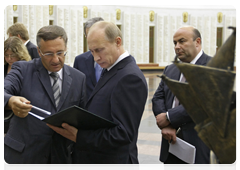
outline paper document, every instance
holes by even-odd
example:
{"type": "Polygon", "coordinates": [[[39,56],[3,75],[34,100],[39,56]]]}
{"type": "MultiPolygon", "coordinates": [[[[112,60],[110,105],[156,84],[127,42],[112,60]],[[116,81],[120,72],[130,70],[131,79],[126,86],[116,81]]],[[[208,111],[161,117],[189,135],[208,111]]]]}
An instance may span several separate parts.
{"type": "Polygon", "coordinates": [[[37,118],[41,120],[45,119],[45,118],[37,115],[31,112],[28,112],[28,113],[37,118]]]}
{"type": "Polygon", "coordinates": [[[180,159],[186,162],[186,163],[193,164],[195,162],[195,158],[196,150],[195,146],[192,145],[181,139],[177,137],[176,142],[175,144],[171,144],[170,142],[169,151],[171,153],[180,159]]]}
{"type": "Polygon", "coordinates": [[[39,108],[35,106],[32,106],[31,112],[29,112],[29,114],[41,120],[45,119],[45,118],[50,116],[51,114],[51,112],[49,112],[43,109],[39,108]]]}

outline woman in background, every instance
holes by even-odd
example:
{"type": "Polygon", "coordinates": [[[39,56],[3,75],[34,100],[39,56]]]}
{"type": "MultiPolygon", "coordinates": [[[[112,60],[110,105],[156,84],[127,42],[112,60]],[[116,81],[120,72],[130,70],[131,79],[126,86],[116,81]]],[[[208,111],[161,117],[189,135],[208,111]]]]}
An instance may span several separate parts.
{"type": "MultiPolygon", "coordinates": [[[[15,36],[11,37],[8,38],[8,39],[4,41],[4,78],[8,74],[11,69],[12,64],[17,61],[23,60],[27,61],[31,60],[31,58],[28,52],[26,47],[21,40],[21,39],[15,36]]],[[[12,111],[4,111],[4,134],[6,133],[9,127],[10,118],[11,118],[13,114],[12,111]]]]}
{"type": "Polygon", "coordinates": [[[12,64],[16,61],[23,60],[27,61],[31,60],[31,58],[28,52],[26,47],[21,40],[21,39],[15,36],[11,37],[8,38],[8,39],[4,41],[4,78],[11,69],[12,64]]]}

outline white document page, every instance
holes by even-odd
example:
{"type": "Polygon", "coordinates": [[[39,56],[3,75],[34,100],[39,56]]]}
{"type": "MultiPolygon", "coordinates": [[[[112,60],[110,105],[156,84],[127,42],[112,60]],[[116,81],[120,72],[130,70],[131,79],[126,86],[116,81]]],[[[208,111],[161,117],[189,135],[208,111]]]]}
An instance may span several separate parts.
{"type": "Polygon", "coordinates": [[[195,146],[192,145],[181,139],[177,137],[176,142],[175,144],[171,144],[170,142],[169,151],[171,153],[180,159],[186,162],[186,163],[193,164],[195,162],[195,158],[196,150],[195,146]]]}
{"type": "Polygon", "coordinates": [[[31,112],[28,112],[28,113],[37,118],[41,120],[45,119],[45,118],[37,115],[31,112]]]}
{"type": "Polygon", "coordinates": [[[43,117],[41,116],[39,116],[44,114],[45,115],[51,115],[51,112],[45,110],[37,107],[36,106],[32,106],[32,108],[31,112],[28,112],[28,113],[37,118],[41,120],[46,119],[44,118],[46,116],[43,117]],[[36,111],[38,114],[34,113],[36,111]],[[39,115],[39,112],[41,113],[43,113],[39,115]]]}

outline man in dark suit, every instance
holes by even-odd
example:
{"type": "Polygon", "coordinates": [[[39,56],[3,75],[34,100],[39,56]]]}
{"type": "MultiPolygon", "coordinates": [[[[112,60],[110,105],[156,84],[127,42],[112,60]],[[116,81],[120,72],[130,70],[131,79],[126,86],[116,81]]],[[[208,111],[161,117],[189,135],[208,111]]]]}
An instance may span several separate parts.
{"type": "Polygon", "coordinates": [[[21,61],[13,63],[11,70],[4,80],[4,103],[5,109],[10,109],[13,111],[14,115],[10,123],[9,129],[4,139],[4,157],[6,162],[11,164],[32,163],[36,164],[45,163],[72,163],[70,154],[71,154],[73,142],[56,133],[43,122],[27,113],[35,106],[41,108],[54,114],[73,105],[77,105],[81,107],[85,107],[85,75],[77,70],[64,64],[67,46],[67,35],[63,28],[56,26],[47,26],[41,28],[37,34],[37,38],[38,50],[41,58],[29,61],[30,62],[21,61]],[[52,77],[51,74],[56,74],[58,78],[52,77]]]}
{"type": "MultiPolygon", "coordinates": [[[[152,100],[152,108],[155,115],[158,127],[162,130],[162,143],[161,148],[160,161],[161,161],[167,164],[186,163],[179,159],[168,151],[170,142],[175,143],[176,141],[176,130],[179,129],[178,136],[187,142],[195,146],[196,150],[195,164],[208,164],[210,161],[209,154],[210,156],[210,151],[208,148],[201,140],[194,129],[195,124],[187,113],[183,106],[180,103],[179,105],[177,100],[173,94],[164,82],[165,81],[161,81],[158,88],[155,93],[152,100]]],[[[206,65],[211,58],[202,51],[201,42],[201,36],[198,30],[190,26],[179,28],[173,37],[173,41],[175,46],[175,52],[178,58],[183,62],[192,63],[190,64],[206,65]]],[[[184,75],[181,74],[179,69],[173,64],[171,64],[164,69],[163,74],[170,78],[178,81],[182,81],[184,79],[184,75]]]]}
{"type": "MultiPolygon", "coordinates": [[[[79,70],[85,74],[86,78],[87,98],[89,98],[96,84],[99,79],[99,75],[101,75],[102,69],[94,60],[94,58],[90,51],[88,51],[84,53],[77,56],[76,56],[73,67],[79,70]]],[[[84,26],[84,32],[86,39],[87,37],[87,35],[90,28],[93,24],[99,21],[103,21],[104,20],[100,17],[94,17],[96,18],[92,18],[87,21],[84,26]]]]}
{"type": "Polygon", "coordinates": [[[37,58],[39,58],[40,57],[38,53],[37,46],[32,43],[29,39],[29,36],[28,31],[24,24],[22,23],[16,23],[14,24],[8,28],[7,33],[10,36],[8,37],[12,36],[16,36],[20,38],[27,48],[30,56],[31,56],[32,59],[37,58]]]}
{"type": "Polygon", "coordinates": [[[115,122],[117,126],[110,128],[105,128],[94,130],[85,130],[77,129],[67,124],[63,124],[64,129],[51,126],[55,131],[76,142],[76,147],[73,153],[74,163],[93,164],[125,164],[138,163],[138,153],[136,144],[138,135],[138,130],[140,122],[144,109],[147,97],[147,84],[144,76],[133,58],[122,46],[122,36],[121,32],[115,24],[108,22],[101,21],[96,23],[90,28],[87,39],[90,50],[94,57],[94,59],[101,67],[105,69],[103,74],[93,91],[85,107],[90,111],[108,120],[115,122]],[[76,152],[78,157],[74,157],[76,152]]]}

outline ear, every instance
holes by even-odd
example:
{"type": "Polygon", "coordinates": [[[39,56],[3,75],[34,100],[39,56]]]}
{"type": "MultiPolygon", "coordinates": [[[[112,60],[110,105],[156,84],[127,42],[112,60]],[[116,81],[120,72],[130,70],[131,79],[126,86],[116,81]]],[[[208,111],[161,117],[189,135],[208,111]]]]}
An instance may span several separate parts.
{"type": "Polygon", "coordinates": [[[117,47],[120,47],[122,44],[122,39],[118,36],[115,40],[117,47]]]}
{"type": "Polygon", "coordinates": [[[20,35],[18,33],[17,37],[21,39],[22,39],[20,35]]]}
{"type": "Polygon", "coordinates": [[[198,46],[196,47],[201,46],[201,40],[199,36],[195,41],[196,41],[196,46],[198,46]]]}

